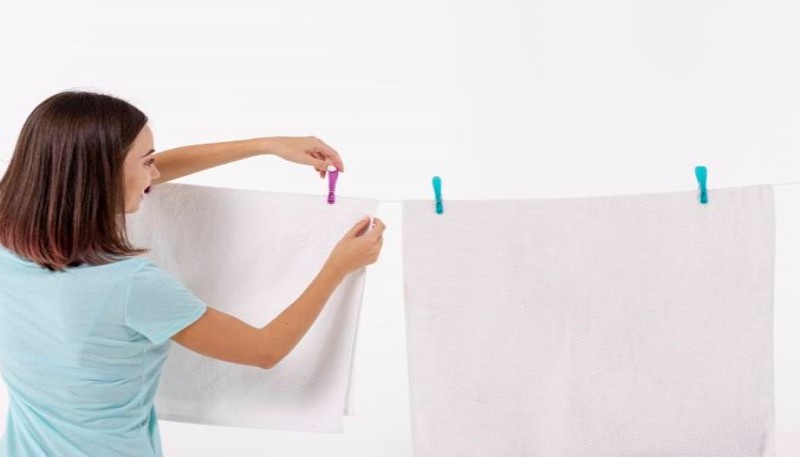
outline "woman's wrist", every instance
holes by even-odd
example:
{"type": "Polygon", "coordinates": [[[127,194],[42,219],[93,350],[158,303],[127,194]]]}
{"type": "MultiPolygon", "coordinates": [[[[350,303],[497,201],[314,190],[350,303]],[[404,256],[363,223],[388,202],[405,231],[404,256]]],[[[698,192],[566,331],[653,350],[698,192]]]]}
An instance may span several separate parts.
{"type": "Polygon", "coordinates": [[[254,139],[258,145],[259,155],[272,155],[275,149],[274,146],[276,142],[278,137],[262,137],[254,139]]]}
{"type": "Polygon", "coordinates": [[[345,269],[334,263],[330,259],[325,262],[320,272],[320,276],[330,278],[338,283],[344,280],[348,273],[345,269]]]}

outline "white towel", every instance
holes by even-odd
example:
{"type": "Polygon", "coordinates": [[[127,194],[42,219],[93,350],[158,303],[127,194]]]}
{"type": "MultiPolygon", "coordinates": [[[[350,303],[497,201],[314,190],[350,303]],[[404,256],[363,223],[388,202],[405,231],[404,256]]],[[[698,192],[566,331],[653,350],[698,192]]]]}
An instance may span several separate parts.
{"type": "MultiPolygon", "coordinates": [[[[138,212],[128,215],[128,227],[133,243],[153,249],[145,256],[176,277],[208,305],[233,315],[254,326],[261,327],[273,319],[300,295],[319,271],[334,246],[360,217],[374,214],[378,204],[376,200],[340,198],[332,206],[327,203],[327,192],[316,196],[286,194],[169,183],[157,186],[143,201],[138,212]]],[[[364,269],[349,275],[336,291],[302,340],[280,364],[269,370],[235,364],[205,357],[174,343],[165,364],[155,402],[159,418],[183,422],[279,430],[322,432],[342,432],[342,415],[353,411],[350,390],[356,332],[365,277],[364,269]]]]}
{"type": "Polygon", "coordinates": [[[444,214],[436,215],[432,201],[405,201],[403,221],[404,266],[412,415],[415,457],[471,456],[602,457],[774,457],[772,309],[774,241],[773,191],[770,185],[710,190],[708,205],[699,204],[697,191],[597,198],[501,201],[444,201],[444,214]]]}

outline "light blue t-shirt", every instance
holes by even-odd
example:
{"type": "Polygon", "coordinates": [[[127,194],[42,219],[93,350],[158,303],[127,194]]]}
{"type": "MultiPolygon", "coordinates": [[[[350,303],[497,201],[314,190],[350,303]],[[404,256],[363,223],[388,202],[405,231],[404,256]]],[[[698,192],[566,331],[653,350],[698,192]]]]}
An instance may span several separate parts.
{"type": "Polygon", "coordinates": [[[208,307],[175,278],[145,258],[131,257],[108,265],[71,267],[62,272],[52,272],[20,257],[0,245],[0,370],[8,388],[9,402],[6,431],[0,441],[0,457],[59,456],[79,457],[162,456],[157,417],[153,403],[161,372],[173,335],[198,319],[208,307]]]}

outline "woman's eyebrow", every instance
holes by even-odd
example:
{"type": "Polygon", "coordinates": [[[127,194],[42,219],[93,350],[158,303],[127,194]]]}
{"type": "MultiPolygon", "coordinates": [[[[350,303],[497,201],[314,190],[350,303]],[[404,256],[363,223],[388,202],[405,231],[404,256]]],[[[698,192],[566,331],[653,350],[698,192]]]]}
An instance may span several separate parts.
{"type": "Polygon", "coordinates": [[[155,151],[156,150],[152,149],[144,155],[141,157],[145,157],[155,152],[155,151]]]}

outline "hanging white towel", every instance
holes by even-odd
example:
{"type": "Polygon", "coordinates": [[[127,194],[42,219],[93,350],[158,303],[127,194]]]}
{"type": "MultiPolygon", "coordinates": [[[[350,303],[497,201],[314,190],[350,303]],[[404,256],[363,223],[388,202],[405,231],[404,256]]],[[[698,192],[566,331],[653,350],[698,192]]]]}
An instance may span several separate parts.
{"type": "Polygon", "coordinates": [[[444,201],[444,214],[436,215],[432,201],[405,201],[403,221],[404,266],[412,415],[415,457],[531,456],[542,457],[774,457],[772,309],[774,244],[773,192],[770,185],[710,190],[708,205],[699,204],[697,192],[589,198],[503,201],[444,201]]]}
{"type": "MultiPolygon", "coordinates": [[[[263,327],[297,298],[317,274],[334,246],[359,218],[376,213],[377,200],[341,198],[332,206],[326,202],[327,195],[297,195],[169,183],[157,186],[143,201],[138,212],[128,215],[129,236],[136,245],[151,248],[145,256],[176,277],[208,305],[233,315],[253,326],[263,327]]],[[[205,357],[174,343],[164,366],[155,404],[160,419],[206,424],[280,430],[319,432],[342,432],[342,415],[353,411],[350,392],[356,331],[365,277],[364,269],[349,275],[336,291],[302,340],[281,363],[269,371],[205,357]]]]}

